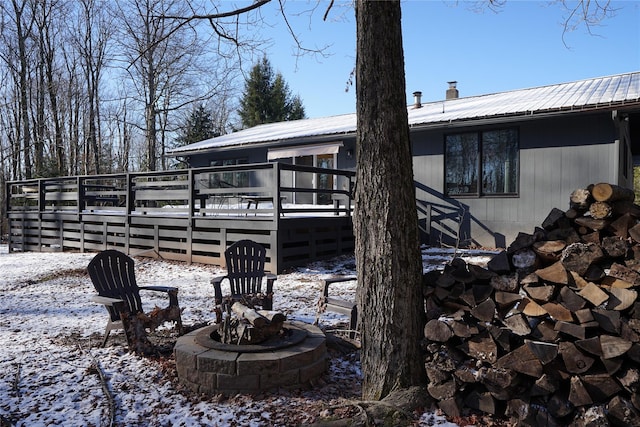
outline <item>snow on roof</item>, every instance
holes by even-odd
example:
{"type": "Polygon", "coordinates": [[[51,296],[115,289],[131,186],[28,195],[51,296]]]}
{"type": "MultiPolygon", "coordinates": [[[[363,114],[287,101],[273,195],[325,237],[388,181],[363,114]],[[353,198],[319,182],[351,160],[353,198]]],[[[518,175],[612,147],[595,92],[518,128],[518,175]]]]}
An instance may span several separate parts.
{"type": "MultiPolygon", "coordinates": [[[[640,102],[640,71],[623,74],[498,93],[423,103],[421,108],[415,108],[412,104],[408,108],[409,125],[413,127],[433,125],[485,118],[520,115],[529,115],[567,111],[580,111],[588,109],[607,108],[640,102]]],[[[347,135],[356,133],[356,113],[342,115],[265,124],[246,129],[170,150],[169,155],[179,155],[219,148],[236,147],[251,144],[347,135]]]]}

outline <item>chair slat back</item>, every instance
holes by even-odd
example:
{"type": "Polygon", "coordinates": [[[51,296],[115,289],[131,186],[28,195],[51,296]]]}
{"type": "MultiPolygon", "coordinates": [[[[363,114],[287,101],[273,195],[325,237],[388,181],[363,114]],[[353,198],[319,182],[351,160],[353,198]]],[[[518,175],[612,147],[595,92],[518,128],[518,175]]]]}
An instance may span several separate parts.
{"type": "MultiPolygon", "coordinates": [[[[91,261],[88,266],[88,272],[96,290],[100,296],[120,299],[124,301],[129,310],[133,313],[142,312],[142,305],[138,286],[135,279],[134,260],[122,252],[115,250],[106,250],[97,254],[91,261]]],[[[120,320],[119,312],[113,307],[107,306],[112,321],[120,320]]]]}
{"type": "Polygon", "coordinates": [[[261,292],[261,286],[264,275],[264,271],[266,252],[265,248],[261,245],[251,240],[240,240],[232,245],[225,251],[225,255],[227,267],[227,274],[230,284],[232,295],[255,294],[261,292]]]}

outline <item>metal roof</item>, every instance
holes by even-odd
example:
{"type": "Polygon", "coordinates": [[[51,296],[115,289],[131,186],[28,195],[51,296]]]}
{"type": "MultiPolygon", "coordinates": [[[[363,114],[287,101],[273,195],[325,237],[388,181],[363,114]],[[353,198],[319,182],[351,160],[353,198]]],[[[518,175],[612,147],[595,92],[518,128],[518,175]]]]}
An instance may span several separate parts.
{"type": "MultiPolygon", "coordinates": [[[[623,74],[518,90],[432,102],[424,102],[420,108],[408,105],[408,120],[411,127],[436,126],[441,124],[509,116],[531,116],[539,114],[616,108],[631,104],[640,104],[640,71],[623,74]]],[[[180,155],[220,148],[238,148],[249,144],[268,143],[291,140],[312,139],[323,137],[338,137],[342,135],[353,135],[356,131],[356,113],[342,115],[282,122],[260,125],[170,150],[169,155],[180,155]]]]}

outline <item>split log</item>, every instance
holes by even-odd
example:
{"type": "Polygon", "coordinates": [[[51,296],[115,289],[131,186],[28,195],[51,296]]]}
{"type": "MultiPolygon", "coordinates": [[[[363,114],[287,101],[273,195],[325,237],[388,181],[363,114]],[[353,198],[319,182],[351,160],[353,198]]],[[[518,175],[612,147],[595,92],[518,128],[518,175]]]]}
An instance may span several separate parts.
{"type": "Polygon", "coordinates": [[[434,398],[438,400],[443,400],[451,398],[455,396],[457,389],[456,384],[454,380],[450,380],[439,384],[428,384],[427,389],[428,393],[434,398]]]}
{"type": "Polygon", "coordinates": [[[581,309],[586,305],[586,301],[580,296],[575,292],[568,287],[565,286],[560,289],[559,295],[559,302],[566,308],[572,312],[575,312],[581,309]]]}
{"type": "Polygon", "coordinates": [[[554,262],[559,260],[562,252],[567,246],[566,242],[562,240],[551,240],[549,241],[543,241],[535,242],[532,246],[533,251],[546,261],[550,261],[554,262]]]}
{"type": "Polygon", "coordinates": [[[635,408],[631,402],[619,396],[614,396],[609,402],[607,406],[608,412],[608,418],[611,419],[615,426],[636,426],[640,425],[640,413],[637,408],[635,408]]]}
{"type": "Polygon", "coordinates": [[[572,322],[573,320],[572,312],[560,304],[552,302],[549,302],[542,305],[542,308],[550,315],[552,319],[560,321],[572,322]]]}
{"type": "Polygon", "coordinates": [[[599,335],[594,337],[588,338],[576,341],[575,344],[577,347],[595,356],[600,357],[602,356],[602,348],[599,335]]]}
{"type": "Polygon", "coordinates": [[[564,365],[567,371],[573,374],[581,374],[588,371],[595,361],[595,359],[586,355],[577,348],[576,345],[570,342],[561,342],[559,345],[559,353],[564,363],[564,365]]]}
{"type": "Polygon", "coordinates": [[[495,402],[491,394],[487,393],[479,393],[473,390],[466,398],[464,402],[469,407],[490,414],[495,414],[496,410],[495,402]]]}
{"type": "Polygon", "coordinates": [[[620,312],[598,308],[594,308],[596,309],[592,309],[592,314],[594,318],[602,329],[607,332],[620,335],[621,329],[621,325],[620,312]]]}
{"type": "Polygon", "coordinates": [[[613,231],[616,236],[622,239],[626,239],[629,235],[629,229],[635,226],[637,222],[637,218],[632,216],[629,214],[625,214],[612,221],[609,225],[609,230],[613,231]]]}
{"type": "Polygon", "coordinates": [[[524,298],[520,294],[511,292],[499,291],[495,291],[494,298],[499,307],[511,307],[516,303],[522,300],[524,298]]]}
{"type": "Polygon", "coordinates": [[[579,339],[584,339],[586,336],[586,331],[584,326],[575,324],[570,322],[562,321],[556,321],[554,328],[557,331],[576,338],[579,339]]]}
{"type": "Polygon", "coordinates": [[[461,404],[457,397],[452,397],[454,398],[444,399],[439,401],[438,406],[447,416],[452,417],[460,417],[462,413],[461,408],[461,404]]]}
{"type": "Polygon", "coordinates": [[[536,380],[529,394],[533,397],[538,396],[546,396],[550,395],[554,393],[558,390],[559,386],[559,382],[557,377],[544,373],[540,378],[536,380]]]}
{"type": "Polygon", "coordinates": [[[597,403],[601,420],[607,421],[605,413],[611,404],[620,419],[635,420],[632,415],[624,414],[626,402],[636,411],[640,406],[640,369],[635,368],[640,361],[640,302],[637,297],[640,281],[640,206],[628,200],[594,200],[590,192],[595,185],[571,195],[582,194],[583,202],[571,201],[569,211],[552,210],[539,228],[532,234],[521,233],[509,247],[491,260],[487,268],[465,266],[461,258],[451,263],[439,277],[435,275],[428,283],[438,283],[442,286],[426,286],[426,306],[429,319],[438,319],[445,326],[443,334],[425,330],[432,338],[428,354],[442,354],[451,366],[426,364],[431,386],[442,397],[437,404],[453,414],[463,413],[463,406],[510,415],[523,425],[583,425],[586,407],[597,403]],[[453,396],[445,384],[456,384],[453,396]],[[511,399],[516,392],[519,399],[511,399]]]}
{"type": "Polygon", "coordinates": [[[477,319],[481,321],[487,322],[491,321],[494,317],[496,308],[495,303],[492,299],[487,299],[471,309],[471,315],[477,319]]]}
{"type": "Polygon", "coordinates": [[[632,343],[622,338],[614,336],[607,335],[603,335],[600,337],[600,341],[602,352],[602,357],[605,359],[611,359],[622,355],[628,351],[632,347],[632,343]]]}
{"type": "Polygon", "coordinates": [[[595,320],[593,316],[592,311],[589,309],[581,309],[579,310],[574,311],[577,320],[582,324],[591,322],[595,320]]]}
{"type": "Polygon", "coordinates": [[[606,308],[609,310],[613,310],[620,311],[625,310],[634,304],[637,298],[637,291],[630,289],[621,288],[615,287],[608,287],[604,289],[610,294],[610,298],[608,299],[606,308]]]}
{"type": "Polygon", "coordinates": [[[609,270],[608,275],[625,281],[630,283],[634,286],[640,286],[640,273],[637,272],[623,265],[618,263],[614,263],[609,270]]]}
{"type": "Polygon", "coordinates": [[[563,263],[559,261],[546,268],[536,270],[535,273],[542,279],[549,282],[560,284],[568,285],[568,275],[567,270],[563,264],[563,263]]]}
{"type": "Polygon", "coordinates": [[[526,344],[539,361],[544,365],[551,363],[555,359],[558,354],[558,345],[554,343],[550,343],[537,341],[525,340],[526,344]]]}
{"type": "Polygon", "coordinates": [[[586,217],[579,217],[574,220],[576,225],[582,226],[590,230],[596,231],[603,230],[610,224],[610,221],[603,219],[597,219],[586,217]]]}
{"type": "MultiPolygon", "coordinates": [[[[544,307],[540,305],[536,302],[525,297],[522,302],[522,313],[530,317],[535,317],[544,316],[548,314],[544,307]]],[[[525,328],[519,328],[514,330],[514,332],[517,330],[521,330],[527,333],[531,332],[529,328],[523,329],[525,328]]]]}
{"type": "Polygon", "coordinates": [[[609,295],[605,292],[597,285],[591,282],[589,282],[585,287],[581,289],[578,293],[581,297],[592,303],[594,306],[598,306],[604,302],[609,298],[609,295]]]}
{"type": "Polygon", "coordinates": [[[498,368],[509,369],[538,379],[543,373],[543,367],[540,361],[528,346],[524,345],[498,359],[495,365],[498,368]]]}
{"type": "Polygon", "coordinates": [[[468,340],[459,347],[467,354],[477,360],[483,361],[491,363],[495,363],[497,359],[497,345],[489,333],[482,333],[468,340]]]}
{"type": "Polygon", "coordinates": [[[630,201],[634,201],[635,197],[635,192],[631,189],[608,183],[598,183],[592,188],[591,193],[592,197],[597,201],[606,202],[610,202],[622,200],[630,201]]]}
{"type": "Polygon", "coordinates": [[[588,392],[579,377],[575,376],[571,377],[570,384],[570,388],[568,400],[572,404],[577,407],[591,405],[593,402],[588,392]]]}
{"type": "Polygon", "coordinates": [[[574,271],[581,275],[585,273],[590,265],[603,259],[604,255],[599,245],[591,243],[575,243],[568,246],[562,253],[561,262],[564,267],[565,268],[570,271],[574,271]]]}
{"type": "Polygon", "coordinates": [[[559,331],[555,331],[555,324],[550,321],[542,321],[535,326],[531,331],[531,337],[542,341],[549,342],[556,342],[559,336],[559,331]]]}
{"type": "Polygon", "coordinates": [[[631,238],[637,243],[640,243],[640,224],[638,224],[634,226],[630,228],[629,227],[628,233],[631,238]]]}
{"type": "Polygon", "coordinates": [[[544,285],[536,286],[530,285],[526,285],[522,288],[529,296],[529,297],[537,302],[542,302],[542,303],[550,301],[554,294],[556,289],[556,285],[544,285]]]}
{"type": "Polygon", "coordinates": [[[531,333],[531,329],[529,325],[528,320],[521,314],[515,314],[504,319],[503,321],[504,325],[508,328],[515,334],[521,336],[525,336],[531,333]]]}

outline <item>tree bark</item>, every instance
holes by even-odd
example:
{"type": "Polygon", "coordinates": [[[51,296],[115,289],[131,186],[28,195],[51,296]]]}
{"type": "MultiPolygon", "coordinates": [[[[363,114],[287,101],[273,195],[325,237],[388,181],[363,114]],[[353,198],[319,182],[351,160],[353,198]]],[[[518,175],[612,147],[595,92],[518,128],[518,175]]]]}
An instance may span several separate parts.
{"type": "Polygon", "coordinates": [[[404,61],[402,43],[400,1],[375,2],[358,0],[356,4],[357,38],[356,84],[357,104],[357,184],[355,196],[354,231],[356,242],[356,257],[358,268],[358,310],[362,313],[361,332],[362,345],[363,399],[380,400],[395,390],[425,383],[426,377],[419,342],[423,333],[424,315],[421,282],[422,269],[417,226],[417,218],[405,91],[404,61]]]}

